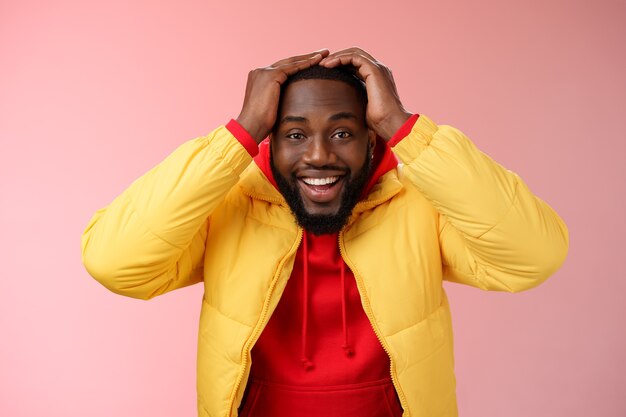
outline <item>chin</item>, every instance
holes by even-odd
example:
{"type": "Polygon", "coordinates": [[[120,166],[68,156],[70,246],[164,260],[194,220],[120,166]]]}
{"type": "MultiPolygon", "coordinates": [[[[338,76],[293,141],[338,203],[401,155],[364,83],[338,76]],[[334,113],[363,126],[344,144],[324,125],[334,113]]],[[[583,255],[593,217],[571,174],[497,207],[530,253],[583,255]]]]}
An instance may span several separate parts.
{"type": "Polygon", "coordinates": [[[320,205],[313,203],[307,202],[303,204],[303,206],[306,213],[311,216],[333,216],[338,214],[340,210],[340,204],[338,203],[330,205],[326,204],[320,205]]]}

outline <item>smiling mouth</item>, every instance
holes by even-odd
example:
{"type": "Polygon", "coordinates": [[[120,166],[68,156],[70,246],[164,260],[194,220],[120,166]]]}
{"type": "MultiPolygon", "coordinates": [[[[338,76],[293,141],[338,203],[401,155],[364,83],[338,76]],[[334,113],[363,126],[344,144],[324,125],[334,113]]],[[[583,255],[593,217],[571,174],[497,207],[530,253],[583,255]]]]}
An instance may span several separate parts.
{"type": "Polygon", "coordinates": [[[298,183],[302,192],[306,198],[312,202],[320,204],[328,203],[334,201],[339,196],[345,176],[331,176],[327,177],[318,178],[310,177],[304,177],[298,178],[298,183]]]}
{"type": "Polygon", "coordinates": [[[301,178],[302,181],[308,185],[313,186],[320,186],[331,185],[335,183],[339,180],[340,176],[330,176],[332,177],[320,178],[315,178],[305,177],[301,178]]]}

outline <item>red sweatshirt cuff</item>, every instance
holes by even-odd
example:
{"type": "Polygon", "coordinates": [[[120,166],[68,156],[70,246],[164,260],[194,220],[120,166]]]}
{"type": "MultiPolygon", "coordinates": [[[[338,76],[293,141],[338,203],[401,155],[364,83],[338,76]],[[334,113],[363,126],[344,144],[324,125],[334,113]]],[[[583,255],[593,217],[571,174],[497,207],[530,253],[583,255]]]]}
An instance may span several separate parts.
{"type": "Polygon", "coordinates": [[[396,132],[390,139],[387,144],[391,147],[396,145],[410,133],[413,127],[419,118],[419,114],[413,114],[396,132]]]}
{"type": "Polygon", "coordinates": [[[239,124],[235,119],[231,119],[225,127],[230,131],[232,135],[236,138],[252,157],[256,156],[259,151],[258,145],[252,136],[247,132],[245,128],[239,124]]]}

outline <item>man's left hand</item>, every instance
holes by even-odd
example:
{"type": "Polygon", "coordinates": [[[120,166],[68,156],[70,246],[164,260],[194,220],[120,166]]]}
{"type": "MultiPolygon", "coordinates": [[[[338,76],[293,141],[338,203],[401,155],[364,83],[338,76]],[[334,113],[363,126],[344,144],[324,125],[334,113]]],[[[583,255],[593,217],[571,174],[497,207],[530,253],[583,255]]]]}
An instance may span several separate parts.
{"type": "Polygon", "coordinates": [[[330,68],[345,65],[352,65],[356,70],[356,75],[365,82],[367,91],[368,101],[366,112],[366,121],[369,127],[385,140],[388,141],[394,134],[407,120],[412,114],[405,110],[400,100],[391,71],[386,66],[379,62],[368,53],[358,48],[352,47],[329,55],[320,61],[319,65],[330,68]]]}

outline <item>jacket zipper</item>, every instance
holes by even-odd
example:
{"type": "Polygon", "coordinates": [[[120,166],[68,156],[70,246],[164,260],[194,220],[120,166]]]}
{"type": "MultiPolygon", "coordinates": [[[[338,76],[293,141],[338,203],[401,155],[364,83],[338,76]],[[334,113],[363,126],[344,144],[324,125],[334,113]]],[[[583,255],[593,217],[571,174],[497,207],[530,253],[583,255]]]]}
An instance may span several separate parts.
{"type": "MultiPolygon", "coordinates": [[[[282,272],[286,259],[292,255],[294,251],[290,251],[281,261],[273,278],[257,324],[253,330],[253,334],[244,345],[241,370],[235,382],[228,408],[229,411],[228,416],[234,416],[233,409],[236,396],[241,384],[245,372],[248,366],[247,359],[250,354],[252,348],[260,336],[260,329],[265,323],[270,300],[276,283],[282,272]]],[[[402,407],[404,411],[403,417],[409,417],[408,408],[405,395],[401,389],[397,377],[395,369],[395,364],[392,358],[387,344],[381,335],[373,318],[370,305],[360,278],[354,271],[350,264],[345,261],[345,251],[343,243],[343,231],[340,231],[338,236],[340,253],[345,262],[353,271],[359,292],[363,301],[364,310],[376,336],[390,360],[390,373],[394,387],[398,395],[402,407]]],[[[249,197],[277,204],[282,206],[285,201],[264,196],[255,195],[244,190],[249,197]]],[[[390,197],[386,197],[371,201],[360,203],[362,206],[361,210],[375,206],[388,199],[390,197]]],[[[301,244],[304,232],[302,228],[298,228],[297,245],[295,245],[295,252],[301,244]]]]}
{"type": "Polygon", "coordinates": [[[400,386],[396,372],[396,367],[393,358],[391,357],[389,348],[386,341],[382,336],[375,320],[374,319],[369,300],[366,294],[364,286],[361,278],[351,264],[347,261],[347,257],[345,255],[345,249],[343,237],[343,231],[339,231],[339,247],[341,256],[344,261],[352,271],[361,297],[364,310],[372,328],[382,347],[386,353],[390,360],[390,373],[393,384],[399,398],[402,407],[404,411],[403,416],[408,417],[409,416],[408,405],[404,394],[400,386]]]}
{"type": "MultiPolygon", "coordinates": [[[[270,302],[274,288],[282,272],[285,262],[295,252],[292,250],[282,259],[274,276],[271,283],[259,318],[251,336],[244,345],[241,369],[238,376],[233,389],[229,406],[228,407],[229,412],[228,416],[234,416],[233,409],[237,392],[238,392],[245,373],[248,367],[248,359],[252,348],[260,336],[262,327],[264,327],[266,320],[270,302]]],[[[303,231],[300,227],[298,230],[297,243],[294,247],[296,252],[302,241],[303,235],[303,231]]]]}

